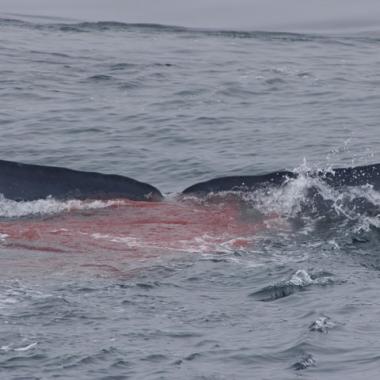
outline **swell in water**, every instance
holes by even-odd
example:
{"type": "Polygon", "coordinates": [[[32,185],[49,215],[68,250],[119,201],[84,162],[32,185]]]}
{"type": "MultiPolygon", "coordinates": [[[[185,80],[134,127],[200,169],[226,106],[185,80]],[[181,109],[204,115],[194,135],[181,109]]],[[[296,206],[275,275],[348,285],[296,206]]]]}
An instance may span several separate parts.
{"type": "Polygon", "coordinates": [[[380,37],[373,31],[367,33],[363,32],[358,32],[347,35],[342,34],[330,35],[307,33],[277,32],[255,30],[223,29],[192,28],[173,25],[156,24],[148,23],[130,23],[107,21],[66,23],[52,23],[50,22],[38,23],[15,18],[0,18],[0,27],[13,27],[44,31],[75,33],[119,32],[132,33],[138,32],[147,34],[159,34],[163,33],[179,35],[185,37],[196,37],[197,36],[229,38],[268,40],[269,41],[273,40],[293,42],[305,42],[312,41],[328,43],[345,43],[349,44],[351,39],[353,41],[372,42],[378,42],[380,37]]]}

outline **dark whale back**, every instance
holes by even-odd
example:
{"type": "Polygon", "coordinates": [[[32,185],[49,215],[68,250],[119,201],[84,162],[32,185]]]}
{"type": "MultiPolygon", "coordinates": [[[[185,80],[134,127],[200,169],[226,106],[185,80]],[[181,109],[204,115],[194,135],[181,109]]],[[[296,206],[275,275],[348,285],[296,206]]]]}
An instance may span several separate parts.
{"type": "Polygon", "coordinates": [[[272,173],[254,176],[233,176],[216,178],[190,186],[183,191],[183,194],[206,195],[210,193],[214,193],[226,191],[253,191],[266,186],[280,186],[286,181],[291,178],[295,178],[296,174],[286,171],[278,171],[272,173]]]}
{"type": "Polygon", "coordinates": [[[159,190],[152,186],[124,176],[103,174],[94,172],[87,172],[74,170],[58,167],[34,165],[18,163],[0,160],[0,194],[9,199],[20,201],[30,201],[45,198],[49,196],[62,200],[69,199],[105,199],[126,198],[131,200],[146,201],[162,199],[162,195],[159,190]]]}
{"type": "Polygon", "coordinates": [[[356,167],[346,168],[341,168],[335,169],[331,172],[323,173],[318,173],[329,185],[334,187],[351,186],[357,186],[372,185],[375,190],[380,190],[380,164],[375,164],[371,165],[361,166],[356,167]]]}
{"type": "MultiPolygon", "coordinates": [[[[226,191],[254,191],[260,188],[271,186],[280,186],[290,179],[297,178],[299,174],[287,171],[278,171],[267,174],[248,176],[238,176],[222,177],[213,179],[190,186],[183,191],[183,194],[202,196],[211,193],[216,193],[226,191]]],[[[372,185],[375,190],[380,190],[380,164],[362,166],[347,168],[339,168],[326,172],[320,171],[315,173],[311,172],[308,174],[312,177],[318,176],[329,185],[335,188],[347,186],[355,186],[372,185]]]]}

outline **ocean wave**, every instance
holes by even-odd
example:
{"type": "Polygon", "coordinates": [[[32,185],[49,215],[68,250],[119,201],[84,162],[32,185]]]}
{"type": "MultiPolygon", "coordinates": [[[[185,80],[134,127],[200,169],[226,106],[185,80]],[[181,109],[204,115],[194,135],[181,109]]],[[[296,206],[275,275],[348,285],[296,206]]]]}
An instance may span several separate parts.
{"type": "MultiPolygon", "coordinates": [[[[320,34],[265,31],[254,30],[194,28],[181,26],[150,23],[130,23],[111,21],[80,22],[72,23],[61,22],[55,23],[44,22],[40,23],[12,18],[0,18],[0,27],[5,26],[9,26],[33,29],[74,33],[109,32],[131,32],[154,33],[166,33],[181,34],[191,36],[206,36],[227,38],[250,39],[279,40],[294,42],[304,42],[320,40],[329,42],[335,38],[320,34]]],[[[342,43],[342,36],[339,38],[342,43]]],[[[366,38],[362,34],[361,38],[366,38]]]]}

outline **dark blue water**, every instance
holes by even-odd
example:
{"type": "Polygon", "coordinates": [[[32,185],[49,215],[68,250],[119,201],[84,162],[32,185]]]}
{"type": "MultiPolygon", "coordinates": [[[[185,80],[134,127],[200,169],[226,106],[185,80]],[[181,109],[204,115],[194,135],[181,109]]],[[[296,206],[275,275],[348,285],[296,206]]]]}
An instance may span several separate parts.
{"type": "MultiPolygon", "coordinates": [[[[168,26],[113,23],[60,23],[48,19],[44,21],[0,19],[0,152],[3,159],[122,174],[151,183],[166,193],[176,193],[196,182],[221,175],[256,174],[279,169],[300,170],[380,162],[380,76],[379,33],[322,35],[235,31],[195,30],[168,26]]],[[[74,251],[64,259],[62,266],[41,270],[44,264],[57,259],[52,252],[32,252],[1,245],[0,260],[4,269],[0,277],[0,376],[5,379],[295,379],[340,379],[377,378],[380,370],[379,235],[378,213],[362,213],[346,205],[345,200],[363,196],[373,204],[373,211],[380,205],[380,194],[367,187],[338,192],[318,183],[324,197],[333,201],[332,213],[298,217],[306,189],[312,185],[312,179],[303,176],[284,188],[253,195],[248,201],[263,214],[277,213],[282,218],[266,231],[253,237],[252,249],[197,253],[185,252],[140,263],[137,268],[121,261],[117,275],[100,270],[80,268],[74,251]]],[[[0,216],[14,218],[63,212],[66,206],[52,200],[17,204],[1,199],[0,216]]]]}

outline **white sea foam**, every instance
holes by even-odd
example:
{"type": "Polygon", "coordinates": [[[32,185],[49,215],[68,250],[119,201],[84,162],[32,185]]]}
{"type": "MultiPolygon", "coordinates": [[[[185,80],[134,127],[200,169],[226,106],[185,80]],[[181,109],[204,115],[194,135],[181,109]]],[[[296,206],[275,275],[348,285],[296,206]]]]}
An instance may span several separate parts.
{"type": "Polygon", "coordinates": [[[27,351],[33,348],[37,345],[37,342],[34,342],[26,346],[22,347],[14,348],[13,350],[17,352],[22,352],[27,351]]]}
{"type": "Polygon", "coordinates": [[[170,251],[202,253],[216,252],[221,253],[230,253],[236,251],[236,245],[242,240],[249,242],[246,238],[239,238],[227,239],[224,241],[219,238],[206,234],[189,239],[177,240],[173,246],[164,242],[161,244],[147,241],[143,238],[138,238],[130,236],[119,236],[110,234],[94,233],[89,236],[96,240],[102,240],[121,244],[126,247],[131,248],[164,249],[170,251]]]}
{"type": "Polygon", "coordinates": [[[5,242],[8,236],[7,234],[1,233],[0,234],[0,243],[3,242],[5,242]]]}
{"type": "Polygon", "coordinates": [[[329,329],[330,329],[336,326],[336,323],[332,321],[329,317],[323,316],[322,316],[310,324],[309,329],[311,331],[313,331],[323,333],[327,333],[329,329]]]}
{"type": "Polygon", "coordinates": [[[27,201],[19,202],[4,198],[4,196],[0,194],[0,217],[21,217],[31,215],[47,215],[60,213],[65,211],[76,210],[98,209],[117,205],[121,205],[125,203],[123,200],[111,200],[103,201],[99,200],[87,201],[76,200],[60,201],[53,198],[49,198],[33,201],[27,201]]]}
{"type": "MultiPolygon", "coordinates": [[[[312,175],[313,171],[305,163],[293,171],[299,174],[297,178],[287,180],[284,185],[277,187],[269,187],[257,190],[252,193],[247,193],[242,195],[243,199],[264,215],[275,214],[286,219],[299,216],[308,217],[303,211],[307,209],[315,216],[321,218],[325,216],[326,209],[318,210],[319,204],[310,196],[311,192],[318,195],[320,201],[328,205],[328,211],[339,217],[355,223],[354,231],[367,231],[372,227],[380,228],[380,214],[375,211],[380,208],[380,192],[374,189],[372,185],[354,186],[348,186],[340,188],[334,188],[317,176],[312,175]],[[355,207],[360,201],[367,204],[368,213],[362,209],[355,207]]],[[[309,219],[304,233],[308,233],[313,227],[313,223],[318,219],[309,219]]],[[[328,169],[324,172],[328,172],[332,169],[328,169]]]]}
{"type": "Polygon", "coordinates": [[[301,286],[307,286],[313,284],[314,281],[313,280],[310,276],[307,271],[303,270],[297,270],[297,272],[292,276],[288,282],[290,285],[301,286]]]}
{"type": "Polygon", "coordinates": [[[306,287],[310,285],[327,285],[333,282],[329,275],[316,276],[318,277],[314,278],[306,270],[302,269],[296,271],[286,283],[287,285],[291,285],[301,287],[306,287]]]}
{"type": "Polygon", "coordinates": [[[29,350],[37,346],[38,342],[34,342],[25,346],[18,347],[14,347],[11,345],[13,344],[0,346],[0,350],[6,352],[12,351],[19,352],[24,352],[29,350]]]}

